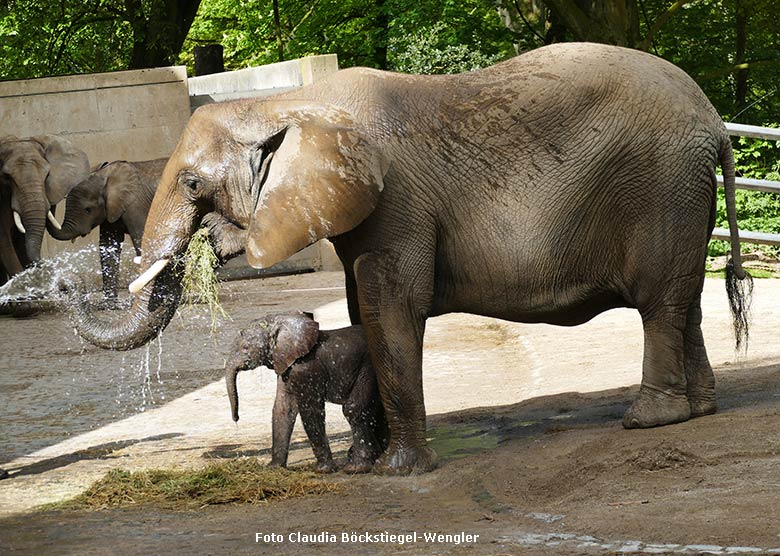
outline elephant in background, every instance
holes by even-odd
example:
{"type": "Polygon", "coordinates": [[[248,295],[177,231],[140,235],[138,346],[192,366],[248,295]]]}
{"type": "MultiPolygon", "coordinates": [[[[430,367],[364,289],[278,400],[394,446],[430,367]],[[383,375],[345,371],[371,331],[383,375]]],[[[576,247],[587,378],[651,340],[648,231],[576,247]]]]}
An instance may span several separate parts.
{"type": "Polygon", "coordinates": [[[89,173],[89,164],[86,154],[64,138],[52,135],[42,135],[20,139],[14,136],[0,137],[0,263],[9,278],[30,264],[39,260],[47,217],[53,228],[59,226],[51,211],[52,207],[61,201],[74,186],[86,178],[89,173]]]}
{"type": "Polygon", "coordinates": [[[112,306],[116,304],[118,292],[118,282],[121,247],[126,234],[130,236],[137,257],[141,254],[141,241],[148,212],[167,159],[163,158],[147,161],[137,162],[117,161],[101,163],[86,178],[71,189],[65,200],[65,212],[62,225],[58,228],[50,223],[46,226],[51,236],[58,240],[64,241],[86,236],[96,227],[100,227],[99,252],[103,282],[103,292],[107,303],[112,306]]]}
{"type": "MultiPolygon", "coordinates": [[[[391,434],[389,447],[374,469],[394,473],[424,472],[436,466],[436,453],[427,445],[422,379],[423,337],[427,318],[451,312],[467,312],[519,322],[578,325],[611,308],[634,307],[643,318],[644,344],[641,390],[622,420],[626,428],[660,426],[715,412],[715,380],[703,342],[701,302],[707,246],[715,222],[717,166],[722,169],[732,251],[726,282],[738,341],[746,339],[747,275],[741,265],[735,205],[734,159],[729,136],[719,115],[694,81],[676,66],[644,52],[605,45],[568,43],[546,46],[485,69],[453,76],[411,76],[355,67],[341,71],[311,85],[271,97],[207,105],[195,111],[164,171],[144,229],[142,273],[130,286],[136,294],[129,312],[116,322],[105,322],[77,301],[72,307],[73,324],[85,339],[107,349],[130,349],[145,344],[171,321],[182,291],[177,262],[204,215],[212,210],[245,231],[248,263],[265,269],[321,238],[330,238],[345,269],[346,294],[352,323],[363,324],[391,434]]],[[[496,368],[484,370],[494,380],[496,368]]]]}
{"type": "Polygon", "coordinates": [[[317,462],[317,471],[331,472],[336,470],[325,429],[325,402],[340,404],[352,431],[353,442],[348,452],[347,463],[342,470],[347,473],[364,473],[369,471],[386,446],[388,435],[387,426],[380,400],[374,369],[369,356],[366,336],[361,326],[353,326],[335,330],[323,331],[309,313],[273,314],[253,321],[236,338],[228,354],[225,367],[227,388],[233,420],[238,421],[238,395],[236,385],[237,372],[263,365],[274,370],[277,376],[277,388],[272,421],[272,466],[286,466],[291,435],[299,412],[317,462]]]}

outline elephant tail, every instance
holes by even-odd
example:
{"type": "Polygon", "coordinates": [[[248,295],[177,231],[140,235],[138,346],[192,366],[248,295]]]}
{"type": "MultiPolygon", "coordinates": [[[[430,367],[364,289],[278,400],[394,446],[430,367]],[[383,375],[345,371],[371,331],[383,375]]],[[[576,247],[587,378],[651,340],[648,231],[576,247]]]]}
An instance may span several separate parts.
{"type": "Polygon", "coordinates": [[[739,351],[743,344],[746,350],[749,333],[749,315],[753,285],[752,277],[742,267],[738,225],[736,215],[735,188],[735,166],[733,152],[730,140],[726,134],[722,139],[719,157],[723,178],[727,217],[730,233],[731,255],[726,267],[726,285],[736,338],[736,347],[739,351]]]}

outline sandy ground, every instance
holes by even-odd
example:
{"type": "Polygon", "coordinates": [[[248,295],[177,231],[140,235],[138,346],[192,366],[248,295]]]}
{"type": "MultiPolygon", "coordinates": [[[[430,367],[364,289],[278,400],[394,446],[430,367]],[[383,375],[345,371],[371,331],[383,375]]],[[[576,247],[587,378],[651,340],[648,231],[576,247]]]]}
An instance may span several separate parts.
{"type": "MultiPolygon", "coordinates": [[[[0,342],[0,464],[13,475],[0,483],[0,554],[296,554],[300,553],[399,554],[780,553],[780,352],[776,338],[780,320],[780,280],[757,280],[749,354],[736,358],[723,280],[707,280],[703,300],[705,340],[718,378],[719,414],[647,431],[624,431],[619,422],[639,382],[642,345],[641,323],[635,311],[614,310],[574,328],[509,323],[468,315],[448,315],[428,321],[423,372],[431,442],[443,459],[438,470],[420,477],[334,476],[347,487],[343,493],[251,506],[212,507],[189,513],[171,513],[148,508],[87,513],[45,513],[34,510],[37,505],[74,495],[114,466],[134,469],[204,464],[208,459],[252,455],[269,457],[271,407],[276,381],[265,368],[240,374],[241,421],[233,425],[222,381],[223,355],[238,330],[264,312],[288,309],[314,310],[324,329],[348,324],[340,273],[318,273],[224,284],[221,296],[232,320],[222,320],[213,336],[204,307],[185,310],[151,347],[123,354],[86,347],[73,333],[65,317],[52,312],[27,319],[0,318],[3,333],[0,342]],[[425,533],[450,535],[431,540],[425,533]]],[[[334,448],[344,455],[347,427],[337,406],[328,406],[328,428],[334,448]]],[[[311,455],[301,428],[295,432],[293,462],[308,463],[311,455]]]]}

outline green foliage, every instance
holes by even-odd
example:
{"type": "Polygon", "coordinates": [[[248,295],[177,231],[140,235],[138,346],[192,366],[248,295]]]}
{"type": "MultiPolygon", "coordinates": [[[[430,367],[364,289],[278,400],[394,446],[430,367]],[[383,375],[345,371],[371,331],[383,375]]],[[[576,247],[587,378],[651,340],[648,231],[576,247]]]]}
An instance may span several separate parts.
{"type": "Polygon", "coordinates": [[[293,59],[314,54],[337,53],[340,67],[365,66],[386,69],[417,68],[423,69],[478,67],[509,56],[513,53],[510,34],[503,26],[491,2],[487,0],[422,0],[418,2],[407,0],[354,0],[305,2],[301,0],[279,0],[280,28],[275,25],[271,0],[203,0],[198,16],[192,26],[180,58],[180,62],[193,66],[192,48],[199,44],[218,42],[224,46],[226,69],[236,69],[279,61],[278,40],[280,32],[284,59],[293,59]],[[420,43],[437,50],[441,62],[426,65],[426,60],[433,60],[438,54],[423,52],[420,43]]]}
{"type": "MultiPolygon", "coordinates": [[[[780,142],[740,137],[736,142],[734,154],[738,172],[744,177],[780,181],[780,142]]],[[[735,195],[737,208],[737,218],[740,230],[758,231],[768,233],[780,233],[780,198],[778,194],[741,190],[737,190],[735,195]]],[[[724,194],[722,189],[719,189],[716,219],[716,226],[728,229],[724,194]]],[[[728,243],[723,241],[710,241],[709,254],[715,256],[727,254],[730,250],[728,243]]],[[[744,249],[761,251],[780,257],[780,248],[769,246],[748,244],[744,249]]]]}
{"type": "Polygon", "coordinates": [[[390,38],[388,60],[390,65],[394,70],[407,73],[424,74],[446,74],[466,72],[485,67],[500,61],[502,55],[498,53],[491,55],[486,54],[478,49],[472,49],[464,44],[453,44],[447,39],[445,25],[439,22],[432,26],[424,28],[410,35],[406,35],[390,38]]]}
{"type": "Polygon", "coordinates": [[[31,78],[52,75],[109,71],[126,68],[132,45],[132,29],[126,21],[115,18],[108,13],[121,4],[118,0],[103,0],[87,2],[63,1],[55,4],[42,0],[11,0],[0,6],[0,78],[5,79],[31,78]]]}

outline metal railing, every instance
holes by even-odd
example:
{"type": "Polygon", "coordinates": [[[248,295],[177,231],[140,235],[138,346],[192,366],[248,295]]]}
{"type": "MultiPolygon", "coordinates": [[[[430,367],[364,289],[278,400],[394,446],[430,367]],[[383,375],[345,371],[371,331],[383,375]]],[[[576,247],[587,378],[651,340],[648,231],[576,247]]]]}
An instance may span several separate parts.
{"type": "MultiPolygon", "coordinates": [[[[780,129],[755,126],[742,124],[726,123],[726,127],[730,135],[780,141],[780,129]]],[[[776,181],[737,177],[735,181],[737,189],[742,189],[772,193],[780,193],[780,182],[776,181]]],[[[752,231],[739,230],[740,242],[780,246],[780,234],[774,234],[752,231]]],[[[730,237],[728,229],[714,228],[711,238],[728,241],[730,237]]],[[[717,179],[720,186],[723,186],[723,178],[719,175],[717,179]]]]}

